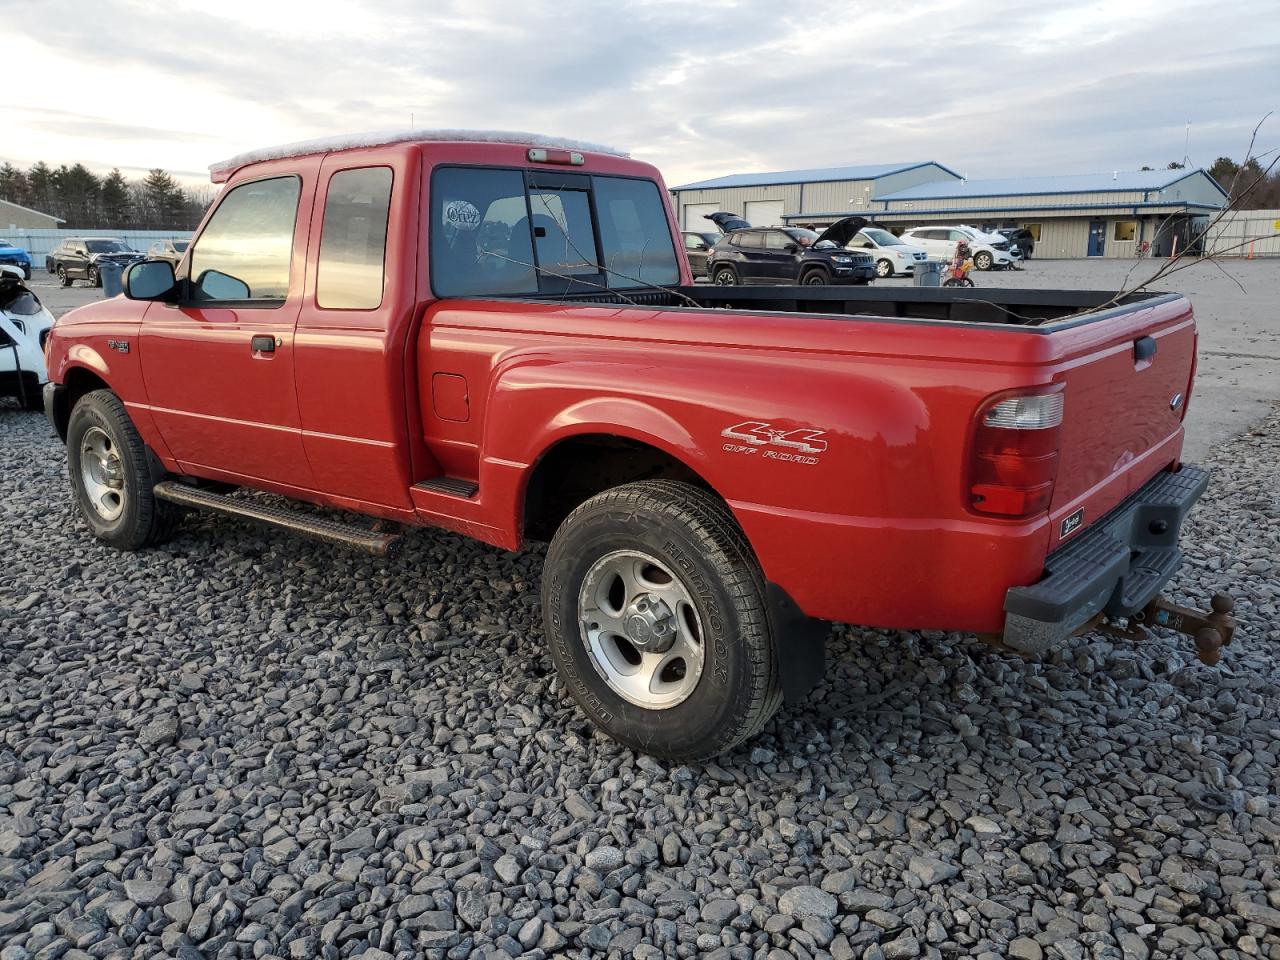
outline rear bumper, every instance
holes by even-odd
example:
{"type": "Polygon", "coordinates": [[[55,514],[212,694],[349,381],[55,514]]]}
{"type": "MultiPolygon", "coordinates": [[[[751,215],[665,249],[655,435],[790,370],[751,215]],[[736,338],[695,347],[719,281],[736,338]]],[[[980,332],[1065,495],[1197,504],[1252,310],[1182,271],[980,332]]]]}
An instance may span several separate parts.
{"type": "Polygon", "coordinates": [[[1044,577],[1034,584],[1008,590],[1005,601],[1004,644],[1022,652],[1036,654],[1072,636],[1099,614],[1126,617],[1144,608],[1163,588],[1181,564],[1183,555],[1177,544],[1183,519],[1208,486],[1208,470],[1185,464],[1177,473],[1162,471],[1113,510],[1046,558],[1044,577]]]}

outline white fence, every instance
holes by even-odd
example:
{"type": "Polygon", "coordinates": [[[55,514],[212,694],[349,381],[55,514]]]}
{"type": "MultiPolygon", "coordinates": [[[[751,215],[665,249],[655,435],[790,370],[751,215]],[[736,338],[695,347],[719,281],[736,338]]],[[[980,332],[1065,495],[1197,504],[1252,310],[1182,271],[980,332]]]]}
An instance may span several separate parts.
{"type": "Polygon", "coordinates": [[[1206,241],[1206,252],[1235,257],[1271,257],[1280,256],[1280,209],[1265,210],[1245,210],[1229,213],[1209,231],[1206,241]]]}
{"type": "Polygon", "coordinates": [[[35,269],[40,270],[44,268],[44,257],[63,239],[73,237],[108,237],[121,239],[130,246],[145,253],[154,241],[168,238],[190,236],[179,231],[124,230],[100,228],[73,230],[65,229],[30,229],[16,228],[11,230],[0,226],[0,236],[17,246],[25,247],[31,255],[35,269]]]}

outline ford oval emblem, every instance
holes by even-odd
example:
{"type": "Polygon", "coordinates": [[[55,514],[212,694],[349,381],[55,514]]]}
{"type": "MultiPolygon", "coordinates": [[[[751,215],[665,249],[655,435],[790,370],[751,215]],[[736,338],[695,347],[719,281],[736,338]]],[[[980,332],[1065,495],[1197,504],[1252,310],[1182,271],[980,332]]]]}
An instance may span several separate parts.
{"type": "Polygon", "coordinates": [[[1170,410],[1176,410],[1180,408],[1184,399],[1183,394],[1180,392],[1173,395],[1169,402],[1170,410]]]}

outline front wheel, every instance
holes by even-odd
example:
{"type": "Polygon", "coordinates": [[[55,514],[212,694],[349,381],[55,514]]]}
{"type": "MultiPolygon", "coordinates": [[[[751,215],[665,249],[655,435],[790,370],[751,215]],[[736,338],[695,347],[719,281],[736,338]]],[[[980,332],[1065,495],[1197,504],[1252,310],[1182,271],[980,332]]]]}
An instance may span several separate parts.
{"type": "Polygon", "coordinates": [[[991,269],[993,262],[992,254],[985,252],[979,252],[974,258],[974,264],[979,270],[986,271],[991,269]]]}
{"type": "Polygon", "coordinates": [[[134,550],[169,539],[179,519],[177,507],[154,498],[153,489],[155,482],[147,450],[120,399],[108,390],[97,390],[87,394],[76,403],[69,420],[67,436],[68,461],[71,483],[81,514],[94,536],[122,550],[134,550]]]}
{"type": "Polygon", "coordinates": [[[807,286],[813,286],[826,285],[830,282],[827,274],[823,270],[815,269],[805,274],[801,280],[801,284],[807,286]]]}
{"type": "Polygon", "coordinates": [[[86,279],[92,287],[101,287],[101,278],[99,270],[96,266],[89,266],[86,279]]]}
{"type": "Polygon", "coordinates": [[[760,570],[729,509],[714,496],[689,484],[670,481],[644,481],[613,488],[583,503],[562,523],[548,550],[542,585],[545,630],[560,678],[592,722],[610,736],[636,750],[682,763],[718,756],[756,733],[778,708],[781,695],[760,570]]]}
{"type": "Polygon", "coordinates": [[[876,265],[876,273],[879,278],[891,278],[894,274],[894,267],[891,261],[887,259],[880,259],[876,265]]]}
{"type": "Polygon", "coordinates": [[[736,285],[738,282],[736,271],[732,268],[728,267],[717,268],[714,274],[714,284],[726,286],[736,285]]]}

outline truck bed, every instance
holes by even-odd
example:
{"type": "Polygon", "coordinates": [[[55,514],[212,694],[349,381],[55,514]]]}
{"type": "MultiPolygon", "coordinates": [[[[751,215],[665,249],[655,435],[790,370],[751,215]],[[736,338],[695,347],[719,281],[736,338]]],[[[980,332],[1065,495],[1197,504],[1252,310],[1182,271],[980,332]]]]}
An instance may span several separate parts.
{"type": "Polygon", "coordinates": [[[927,320],[1023,327],[1035,330],[1061,330],[1075,323],[1090,323],[1137,305],[1151,306],[1178,298],[1177,294],[1148,292],[1131,294],[1116,300],[1115,291],[1102,291],[981,288],[802,286],[717,287],[708,284],[678,287],[672,292],[653,290],[570,293],[554,297],[558,301],[628,305],[628,301],[644,306],[678,307],[689,305],[685,297],[704,307],[777,313],[848,315],[911,320],[927,320]],[[1097,309],[1107,303],[1106,311],[1097,309]]]}

